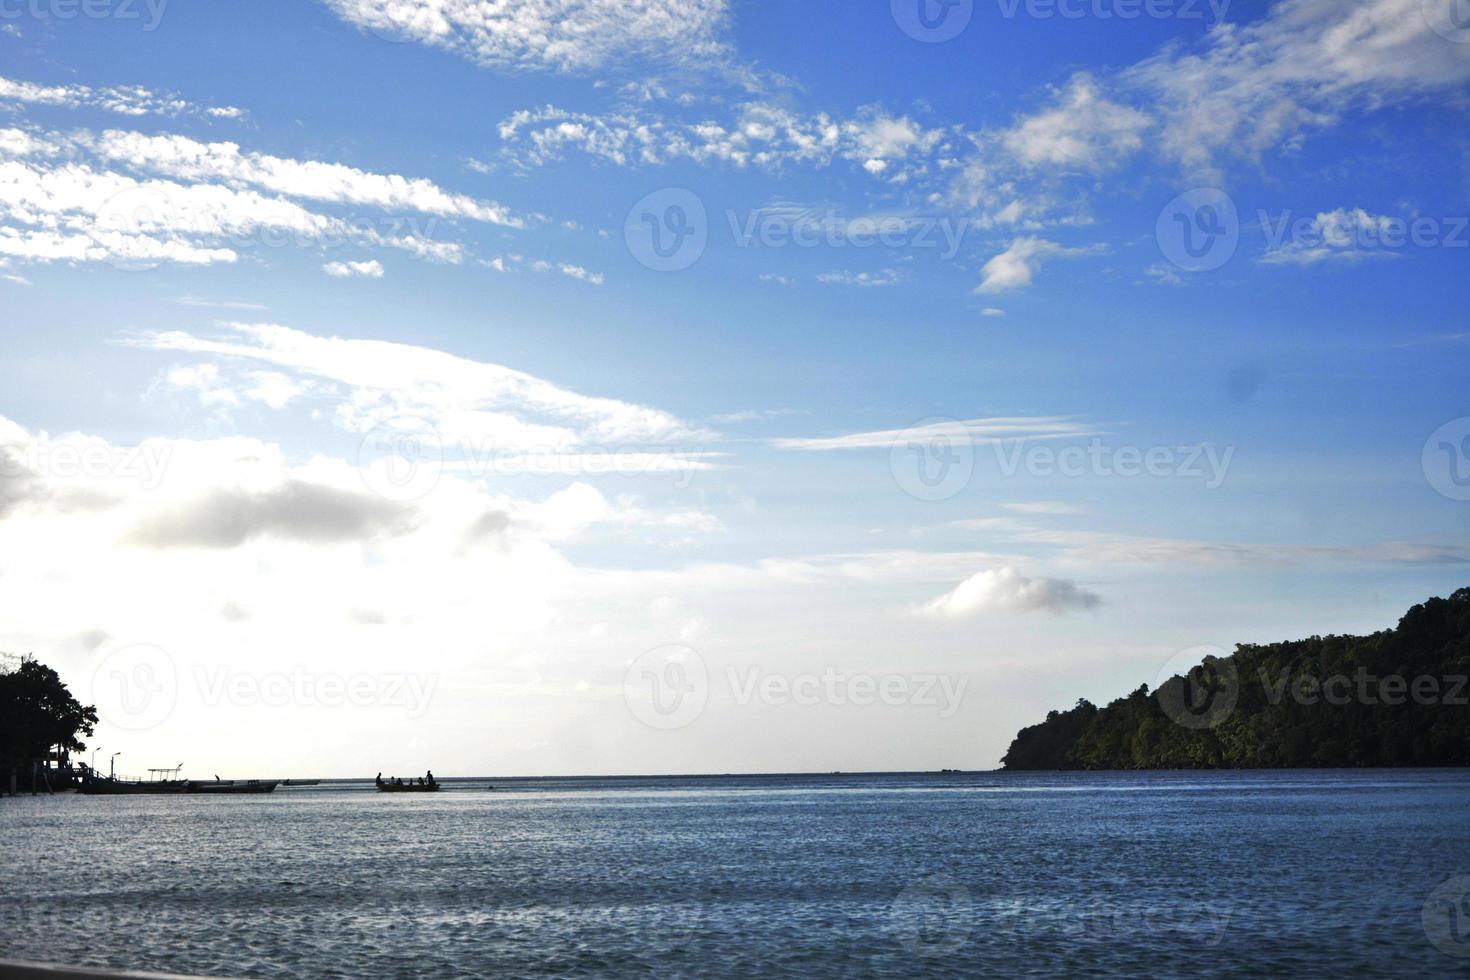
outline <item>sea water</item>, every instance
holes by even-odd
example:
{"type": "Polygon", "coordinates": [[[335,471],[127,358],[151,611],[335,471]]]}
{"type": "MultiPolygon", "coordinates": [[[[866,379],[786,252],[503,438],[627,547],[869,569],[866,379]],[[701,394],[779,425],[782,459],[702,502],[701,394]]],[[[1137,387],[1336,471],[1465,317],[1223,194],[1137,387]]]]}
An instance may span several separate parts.
{"type": "Polygon", "coordinates": [[[1470,770],[1120,774],[1006,774],[568,779],[484,779],[448,782],[438,794],[378,794],[369,781],[283,788],[264,796],[25,797],[0,800],[0,957],[228,976],[663,976],[1198,975],[1430,976],[1470,974],[1470,876],[1470,810],[1470,770]]]}

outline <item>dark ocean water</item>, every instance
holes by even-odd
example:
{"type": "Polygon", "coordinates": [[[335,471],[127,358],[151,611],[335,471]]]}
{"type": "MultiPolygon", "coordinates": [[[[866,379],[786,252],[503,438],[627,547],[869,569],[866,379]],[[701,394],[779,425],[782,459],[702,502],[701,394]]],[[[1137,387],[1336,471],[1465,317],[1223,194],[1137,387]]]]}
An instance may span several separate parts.
{"type": "Polygon", "coordinates": [[[285,789],[264,797],[58,797],[0,799],[0,956],[231,976],[439,977],[501,975],[1103,976],[1470,976],[1470,877],[1470,810],[1470,771],[1163,774],[934,775],[467,781],[426,796],[376,794],[363,783],[285,789]]]}

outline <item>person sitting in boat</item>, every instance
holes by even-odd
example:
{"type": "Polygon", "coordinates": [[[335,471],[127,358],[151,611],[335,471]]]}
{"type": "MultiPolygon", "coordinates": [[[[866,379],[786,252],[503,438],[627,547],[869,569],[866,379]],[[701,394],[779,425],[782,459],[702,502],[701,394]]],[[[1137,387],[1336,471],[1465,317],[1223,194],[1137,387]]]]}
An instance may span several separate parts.
{"type": "Polygon", "coordinates": [[[431,769],[427,773],[427,784],[431,786],[434,785],[434,779],[431,769]]]}
{"type": "Polygon", "coordinates": [[[383,785],[383,779],[380,771],[375,778],[375,785],[379,786],[383,785]]]}

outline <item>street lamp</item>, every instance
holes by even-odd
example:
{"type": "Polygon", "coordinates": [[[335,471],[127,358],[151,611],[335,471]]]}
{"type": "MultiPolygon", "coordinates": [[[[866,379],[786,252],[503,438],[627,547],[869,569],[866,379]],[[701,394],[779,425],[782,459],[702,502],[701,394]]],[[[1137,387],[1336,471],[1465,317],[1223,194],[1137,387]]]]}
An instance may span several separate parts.
{"type": "Polygon", "coordinates": [[[95,772],[95,758],[98,751],[100,751],[100,745],[99,747],[95,747],[91,755],[91,764],[90,768],[95,772]]]}
{"type": "Polygon", "coordinates": [[[115,758],[123,752],[119,751],[118,752],[114,752],[110,758],[110,772],[109,779],[115,778],[115,758]]]}

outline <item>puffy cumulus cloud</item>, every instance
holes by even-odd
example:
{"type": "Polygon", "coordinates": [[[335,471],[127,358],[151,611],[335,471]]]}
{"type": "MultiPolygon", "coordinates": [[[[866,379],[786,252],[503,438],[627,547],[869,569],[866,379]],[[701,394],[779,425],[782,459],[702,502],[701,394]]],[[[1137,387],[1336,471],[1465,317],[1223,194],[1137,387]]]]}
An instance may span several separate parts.
{"type": "Polygon", "coordinates": [[[322,268],[327,275],[336,278],[382,278],[384,274],[384,269],[381,263],[375,260],[365,261],[335,261],[324,264],[322,268]]]}
{"type": "Polygon", "coordinates": [[[1041,611],[1057,614],[1095,608],[1101,604],[1101,598],[1073,581],[1051,578],[1029,578],[1010,565],[980,572],[963,581],[952,590],[923,605],[920,609],[922,615],[945,619],[964,619],[987,614],[1004,613],[1025,613],[1041,611]]]}
{"type": "Polygon", "coordinates": [[[328,6],[346,21],[380,35],[414,41],[453,52],[488,68],[517,70],[534,69],[586,72],[634,60],[651,61],[661,65],[700,67],[724,66],[731,52],[723,38],[728,19],[726,0],[455,0],[326,0],[328,6]]]}
{"type": "Polygon", "coordinates": [[[1015,159],[1028,166],[1076,167],[1093,171],[1107,170],[1143,148],[1143,135],[1152,122],[1147,114],[1105,98],[1093,76],[1082,74],[1075,77],[1059,98],[1057,106],[1022,120],[1000,137],[1002,143],[1015,159]]]}
{"type": "Polygon", "coordinates": [[[1098,246],[1067,247],[1051,241],[1035,237],[1021,237],[1012,241],[1005,251],[989,259],[981,269],[982,280],[975,292],[982,294],[992,294],[1029,287],[1042,260],[1055,257],[1074,257],[1096,254],[1102,249],[1098,246]]]}

